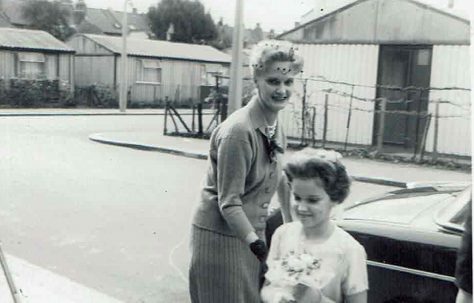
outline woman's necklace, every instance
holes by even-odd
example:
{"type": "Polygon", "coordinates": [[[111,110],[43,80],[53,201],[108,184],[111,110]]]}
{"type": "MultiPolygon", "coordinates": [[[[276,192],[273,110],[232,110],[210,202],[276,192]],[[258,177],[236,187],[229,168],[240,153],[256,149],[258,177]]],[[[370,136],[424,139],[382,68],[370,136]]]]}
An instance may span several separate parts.
{"type": "Polygon", "coordinates": [[[275,123],[272,125],[268,126],[267,125],[265,129],[267,137],[269,138],[273,138],[276,132],[277,122],[276,120],[275,123]]]}

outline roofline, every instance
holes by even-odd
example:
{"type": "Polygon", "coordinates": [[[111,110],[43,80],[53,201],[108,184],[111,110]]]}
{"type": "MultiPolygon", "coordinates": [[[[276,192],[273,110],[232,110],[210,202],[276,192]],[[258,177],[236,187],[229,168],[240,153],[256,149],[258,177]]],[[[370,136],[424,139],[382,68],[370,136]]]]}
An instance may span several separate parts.
{"type": "Polygon", "coordinates": [[[419,2],[420,1],[412,0],[402,0],[405,1],[410,2],[418,6],[430,9],[444,15],[458,20],[469,25],[470,24],[470,20],[450,13],[435,7],[428,4],[419,2]]]}
{"type": "MultiPolygon", "coordinates": [[[[110,12],[124,13],[123,12],[123,11],[110,8],[99,8],[91,7],[87,7],[87,9],[105,10],[106,10],[110,12]]],[[[147,15],[147,13],[143,13],[135,12],[137,13],[131,12],[127,12],[127,14],[142,15],[147,15]]]]}
{"type": "Polygon", "coordinates": [[[82,36],[87,39],[93,42],[98,44],[107,50],[114,54],[117,54],[113,50],[94,39],[89,36],[89,34],[82,33],[78,33],[80,34],[77,34],[70,38],[73,39],[74,37],[81,36],[82,36]]]}
{"type": "MultiPolygon", "coordinates": [[[[228,65],[232,64],[230,62],[218,61],[197,60],[191,59],[177,58],[171,57],[167,57],[159,56],[161,57],[152,56],[140,55],[132,54],[128,54],[127,57],[131,57],[147,59],[174,60],[193,62],[200,63],[205,63],[224,64],[228,65]]],[[[121,55],[120,53],[102,54],[78,53],[76,53],[75,56],[80,57],[118,57],[121,55]]]]}
{"type": "Polygon", "coordinates": [[[14,47],[4,46],[0,46],[0,49],[5,50],[9,50],[20,51],[29,52],[34,51],[48,53],[66,53],[73,54],[77,51],[73,50],[69,50],[49,49],[36,48],[18,47],[14,47]]]}
{"type": "Polygon", "coordinates": [[[230,65],[231,64],[230,60],[229,62],[221,61],[213,61],[203,60],[193,59],[183,58],[173,57],[153,56],[141,55],[131,54],[129,55],[130,57],[145,58],[165,59],[172,60],[177,60],[190,62],[203,63],[209,63],[222,64],[226,64],[230,65]]]}
{"type": "MultiPolygon", "coordinates": [[[[299,26],[289,30],[277,36],[276,38],[279,39],[283,36],[305,27],[305,26],[309,25],[329,16],[337,14],[344,10],[348,9],[351,7],[367,1],[373,1],[371,0],[358,0],[353,2],[338,9],[330,13],[309,21],[299,26]]],[[[439,9],[424,3],[421,3],[415,0],[398,0],[401,1],[405,1],[410,2],[416,5],[430,9],[442,14],[453,18],[465,23],[469,25],[470,21],[461,17],[454,15],[439,9]]]]}
{"type": "Polygon", "coordinates": [[[356,1],[348,4],[330,13],[309,21],[300,25],[281,34],[280,34],[276,37],[277,39],[281,38],[281,36],[288,34],[305,27],[305,26],[309,25],[329,16],[334,15],[340,12],[358,4],[370,0],[358,0],[356,1]]]}
{"type": "MultiPolygon", "coordinates": [[[[160,59],[168,59],[184,61],[202,63],[210,63],[227,64],[231,65],[231,62],[219,61],[213,61],[203,60],[193,59],[174,57],[154,56],[146,55],[142,55],[130,53],[129,54],[128,52],[127,57],[147,58],[160,59]]],[[[112,53],[116,55],[121,55],[121,53],[113,50],[105,46],[101,43],[96,40],[86,36],[88,34],[80,34],[73,36],[71,39],[76,36],[81,36],[81,35],[90,40],[100,45],[112,53]]]]}

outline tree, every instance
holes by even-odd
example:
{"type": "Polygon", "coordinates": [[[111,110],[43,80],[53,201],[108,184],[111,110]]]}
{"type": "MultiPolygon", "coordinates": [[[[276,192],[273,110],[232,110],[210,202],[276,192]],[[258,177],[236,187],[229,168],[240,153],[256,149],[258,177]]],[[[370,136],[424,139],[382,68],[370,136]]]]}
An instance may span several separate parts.
{"type": "Polygon", "coordinates": [[[151,7],[148,12],[149,21],[151,30],[156,37],[161,40],[166,40],[168,30],[172,24],[174,31],[170,38],[170,41],[190,43],[207,43],[213,40],[217,37],[217,30],[213,20],[210,14],[205,12],[203,4],[198,1],[182,0],[161,0],[157,7],[151,7]]]}
{"type": "Polygon", "coordinates": [[[46,0],[37,0],[35,1],[27,1],[22,8],[23,17],[27,19],[30,23],[30,27],[48,32],[57,38],[64,41],[76,31],[69,25],[69,21],[71,18],[71,10],[58,1],[50,2],[46,0]]]}

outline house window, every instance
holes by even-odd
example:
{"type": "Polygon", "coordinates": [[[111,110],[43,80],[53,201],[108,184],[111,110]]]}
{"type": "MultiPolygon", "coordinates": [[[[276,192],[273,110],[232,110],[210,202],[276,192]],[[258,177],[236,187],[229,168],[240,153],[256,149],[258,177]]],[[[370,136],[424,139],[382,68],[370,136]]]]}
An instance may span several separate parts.
{"type": "Polygon", "coordinates": [[[155,60],[140,60],[138,65],[137,74],[137,82],[142,83],[156,84],[160,84],[161,82],[161,69],[160,62],[155,60]]]}
{"type": "Polygon", "coordinates": [[[18,53],[18,72],[17,74],[19,78],[33,79],[44,78],[45,76],[45,58],[44,54],[38,53],[18,53]]]}

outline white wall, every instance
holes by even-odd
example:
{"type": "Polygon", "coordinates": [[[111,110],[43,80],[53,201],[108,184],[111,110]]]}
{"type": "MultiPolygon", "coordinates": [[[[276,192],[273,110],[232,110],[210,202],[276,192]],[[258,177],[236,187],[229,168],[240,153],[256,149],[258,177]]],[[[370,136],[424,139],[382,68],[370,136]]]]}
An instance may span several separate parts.
{"type": "MultiPolygon", "coordinates": [[[[471,96],[470,91],[460,90],[431,90],[429,111],[434,116],[435,112],[435,103],[432,101],[441,100],[451,102],[455,104],[440,104],[440,113],[437,151],[441,153],[469,156],[471,155],[471,96]]],[[[470,79],[470,46],[434,46],[433,48],[431,81],[430,86],[436,88],[451,87],[470,88],[471,84],[470,79]]],[[[434,135],[434,118],[432,119],[428,136],[426,150],[430,152],[433,151],[434,135]]]]}
{"type": "MultiPolygon", "coordinates": [[[[351,85],[324,82],[324,79],[360,85],[354,87],[353,95],[360,98],[375,99],[379,46],[373,45],[327,44],[298,44],[298,53],[305,59],[303,78],[311,77],[319,81],[308,80],[307,91],[307,105],[316,107],[316,139],[321,140],[323,136],[325,92],[320,91],[331,87],[334,93],[328,93],[329,102],[327,140],[337,142],[344,142],[346,135],[346,127],[350,97],[341,95],[351,93],[351,85]]],[[[374,114],[374,101],[361,101],[353,98],[351,123],[348,138],[348,143],[367,145],[371,145],[372,141],[374,114]]],[[[301,137],[301,105],[303,93],[302,84],[298,82],[295,86],[296,90],[290,104],[280,115],[288,136],[301,137]]]]}

